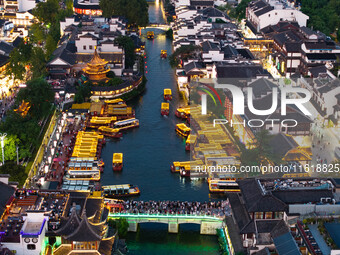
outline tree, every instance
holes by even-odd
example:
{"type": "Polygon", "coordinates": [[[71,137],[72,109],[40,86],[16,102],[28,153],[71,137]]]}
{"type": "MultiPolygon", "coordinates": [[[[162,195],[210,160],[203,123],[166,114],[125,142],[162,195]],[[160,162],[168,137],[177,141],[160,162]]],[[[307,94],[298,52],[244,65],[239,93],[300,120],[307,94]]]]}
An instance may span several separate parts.
{"type": "Polygon", "coordinates": [[[114,78],[115,77],[115,73],[113,71],[109,71],[106,75],[107,78],[114,78]]]}
{"type": "Polygon", "coordinates": [[[22,62],[21,57],[21,53],[20,55],[19,49],[15,49],[9,54],[10,59],[6,70],[6,74],[9,75],[13,75],[13,78],[16,80],[22,80],[24,76],[25,72],[25,67],[22,62]]]}
{"type": "Polygon", "coordinates": [[[167,38],[172,39],[173,39],[173,30],[171,29],[167,30],[165,33],[167,38]]]}
{"type": "Polygon", "coordinates": [[[241,152],[241,162],[245,165],[259,165],[265,163],[269,160],[276,163],[281,163],[281,158],[279,158],[279,155],[274,155],[272,151],[272,147],[270,145],[270,140],[274,137],[270,134],[268,130],[261,130],[261,131],[255,134],[254,144],[251,144],[252,149],[247,149],[244,145],[242,149],[241,147],[242,154],[241,152]]]}
{"type": "Polygon", "coordinates": [[[242,0],[240,4],[235,8],[235,15],[238,20],[241,20],[246,18],[246,9],[248,6],[248,4],[253,0],[242,0]]]}
{"type": "Polygon", "coordinates": [[[125,218],[120,218],[116,220],[114,220],[110,219],[108,222],[109,227],[114,228],[118,230],[118,233],[119,237],[124,238],[125,238],[128,232],[129,224],[125,218]]]}
{"type": "Polygon", "coordinates": [[[17,96],[18,103],[24,100],[30,102],[31,107],[29,111],[34,118],[40,119],[48,115],[51,111],[51,105],[54,100],[54,93],[50,85],[42,78],[37,78],[27,82],[27,87],[20,90],[17,96]]]}
{"type": "Polygon", "coordinates": [[[117,77],[113,77],[115,78],[112,78],[109,80],[108,81],[106,84],[106,86],[116,86],[123,83],[124,82],[121,78],[117,77]]]}
{"type": "Polygon", "coordinates": [[[313,28],[314,30],[318,30],[328,35],[340,40],[340,38],[337,32],[340,27],[340,4],[338,0],[301,0],[301,11],[309,16],[308,26],[313,28]]]}
{"type": "MultiPolygon", "coordinates": [[[[7,135],[4,140],[4,157],[5,161],[14,160],[16,159],[16,147],[20,142],[20,141],[16,135],[7,135]]],[[[2,150],[0,150],[0,160],[2,160],[2,150]]]]}
{"type": "Polygon", "coordinates": [[[81,85],[77,87],[77,91],[74,99],[76,103],[81,103],[85,102],[88,98],[90,98],[92,94],[91,89],[92,83],[88,82],[87,83],[81,84],[81,85]]]}
{"type": "Polygon", "coordinates": [[[100,0],[100,2],[99,4],[102,11],[102,15],[106,18],[111,18],[113,16],[114,10],[115,1],[109,0],[100,0]]]}
{"type": "Polygon", "coordinates": [[[51,35],[50,34],[47,36],[45,48],[46,54],[47,57],[51,56],[53,52],[56,48],[57,47],[57,43],[51,35]]]}
{"type": "Polygon", "coordinates": [[[135,45],[132,39],[128,36],[120,36],[115,39],[115,43],[116,43],[124,49],[125,53],[125,68],[132,68],[135,62],[135,45]]]}
{"type": "Polygon", "coordinates": [[[44,27],[39,23],[35,23],[30,27],[29,32],[30,41],[40,44],[41,42],[45,40],[46,36],[46,32],[44,27]]]}
{"type": "Polygon", "coordinates": [[[57,21],[57,18],[58,12],[60,8],[58,0],[48,0],[45,2],[39,2],[33,10],[33,13],[36,18],[41,22],[46,24],[50,24],[53,23],[57,21]]]}
{"type": "Polygon", "coordinates": [[[148,23],[148,5],[146,0],[100,0],[100,6],[104,17],[109,18],[113,15],[116,15],[126,17],[129,25],[136,26],[146,26],[148,23]]]}
{"type": "Polygon", "coordinates": [[[32,73],[32,77],[33,79],[41,77],[45,75],[46,75],[46,64],[45,55],[43,49],[39,47],[34,47],[36,48],[33,48],[31,59],[31,65],[32,65],[31,69],[32,73]]]}
{"type": "Polygon", "coordinates": [[[0,173],[3,174],[8,174],[10,175],[10,179],[8,180],[12,181],[19,182],[19,186],[22,186],[24,183],[27,177],[26,173],[25,172],[25,167],[21,166],[23,165],[18,165],[14,162],[12,161],[8,161],[2,166],[0,166],[0,173]]]}
{"type": "Polygon", "coordinates": [[[181,61],[186,60],[190,57],[191,57],[198,54],[197,53],[201,50],[201,48],[200,46],[190,45],[184,45],[175,50],[175,51],[173,54],[169,56],[169,60],[171,67],[175,68],[176,67],[180,64],[181,61]]]}
{"type": "Polygon", "coordinates": [[[17,79],[22,80],[26,71],[26,70],[25,66],[29,64],[32,52],[32,45],[28,43],[21,42],[18,46],[18,47],[13,50],[10,54],[9,56],[10,58],[9,63],[6,70],[6,74],[9,75],[13,75],[14,79],[17,79]]]}

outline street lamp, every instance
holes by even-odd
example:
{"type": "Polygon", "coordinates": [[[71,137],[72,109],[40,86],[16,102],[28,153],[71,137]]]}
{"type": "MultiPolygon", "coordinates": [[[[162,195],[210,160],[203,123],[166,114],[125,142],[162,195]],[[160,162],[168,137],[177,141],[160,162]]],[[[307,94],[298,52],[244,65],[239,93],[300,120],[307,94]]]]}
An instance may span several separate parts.
{"type": "Polygon", "coordinates": [[[7,133],[0,133],[1,144],[2,150],[2,163],[4,166],[4,142],[5,138],[7,135],[7,133]]]}

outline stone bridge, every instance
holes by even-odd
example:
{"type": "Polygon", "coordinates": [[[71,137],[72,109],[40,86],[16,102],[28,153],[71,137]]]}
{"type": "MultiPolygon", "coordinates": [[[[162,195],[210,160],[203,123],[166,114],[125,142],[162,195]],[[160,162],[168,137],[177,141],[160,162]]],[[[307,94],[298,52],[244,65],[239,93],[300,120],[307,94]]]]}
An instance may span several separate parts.
{"type": "Polygon", "coordinates": [[[111,219],[125,218],[129,224],[129,228],[128,231],[135,232],[137,231],[139,223],[161,223],[168,224],[168,229],[169,233],[178,233],[180,223],[181,224],[189,223],[194,224],[200,224],[200,234],[212,235],[216,235],[216,229],[220,229],[225,225],[223,217],[212,216],[200,215],[186,215],[176,214],[172,215],[158,214],[142,214],[120,213],[110,213],[108,217],[111,219]]]}
{"type": "Polygon", "coordinates": [[[146,29],[155,28],[160,29],[166,31],[171,28],[171,26],[166,24],[152,23],[149,24],[149,25],[145,27],[141,27],[141,29],[146,29]]]}

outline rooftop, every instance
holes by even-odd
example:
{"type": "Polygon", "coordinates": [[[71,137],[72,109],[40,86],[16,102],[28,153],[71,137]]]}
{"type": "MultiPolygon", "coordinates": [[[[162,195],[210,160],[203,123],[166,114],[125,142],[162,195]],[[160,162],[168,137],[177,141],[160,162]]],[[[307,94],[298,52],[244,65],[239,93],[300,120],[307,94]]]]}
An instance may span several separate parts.
{"type": "Polygon", "coordinates": [[[49,223],[49,228],[53,228],[53,225],[58,224],[59,220],[58,220],[64,212],[64,208],[67,202],[68,194],[62,191],[48,191],[26,190],[17,190],[8,204],[9,208],[2,216],[1,220],[0,231],[4,233],[3,242],[20,242],[20,234],[29,233],[34,234],[38,233],[41,228],[43,223],[42,221],[36,222],[32,221],[28,222],[24,225],[26,216],[30,213],[39,212],[50,218],[49,223]]]}

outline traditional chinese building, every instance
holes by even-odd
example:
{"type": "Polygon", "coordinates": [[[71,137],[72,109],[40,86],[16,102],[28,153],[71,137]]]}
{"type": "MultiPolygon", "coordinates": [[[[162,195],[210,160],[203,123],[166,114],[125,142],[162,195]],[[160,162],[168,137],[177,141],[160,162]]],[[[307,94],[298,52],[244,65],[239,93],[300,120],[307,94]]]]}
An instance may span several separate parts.
{"type": "Polygon", "coordinates": [[[86,203],[92,203],[91,208],[96,208],[96,210],[90,210],[83,209],[81,215],[79,215],[79,209],[75,203],[74,203],[70,209],[70,213],[68,217],[62,217],[59,229],[53,231],[56,235],[61,237],[61,244],[54,252],[54,254],[59,255],[84,253],[89,254],[111,254],[112,249],[115,239],[115,235],[108,235],[108,228],[106,221],[107,213],[104,213],[102,205],[102,199],[87,199],[86,203]]]}
{"type": "Polygon", "coordinates": [[[90,80],[96,82],[101,81],[107,79],[106,74],[111,70],[105,66],[109,62],[107,61],[106,61],[99,56],[96,49],[93,56],[89,63],[87,63],[87,67],[83,69],[85,70],[84,71],[90,80]]]}

